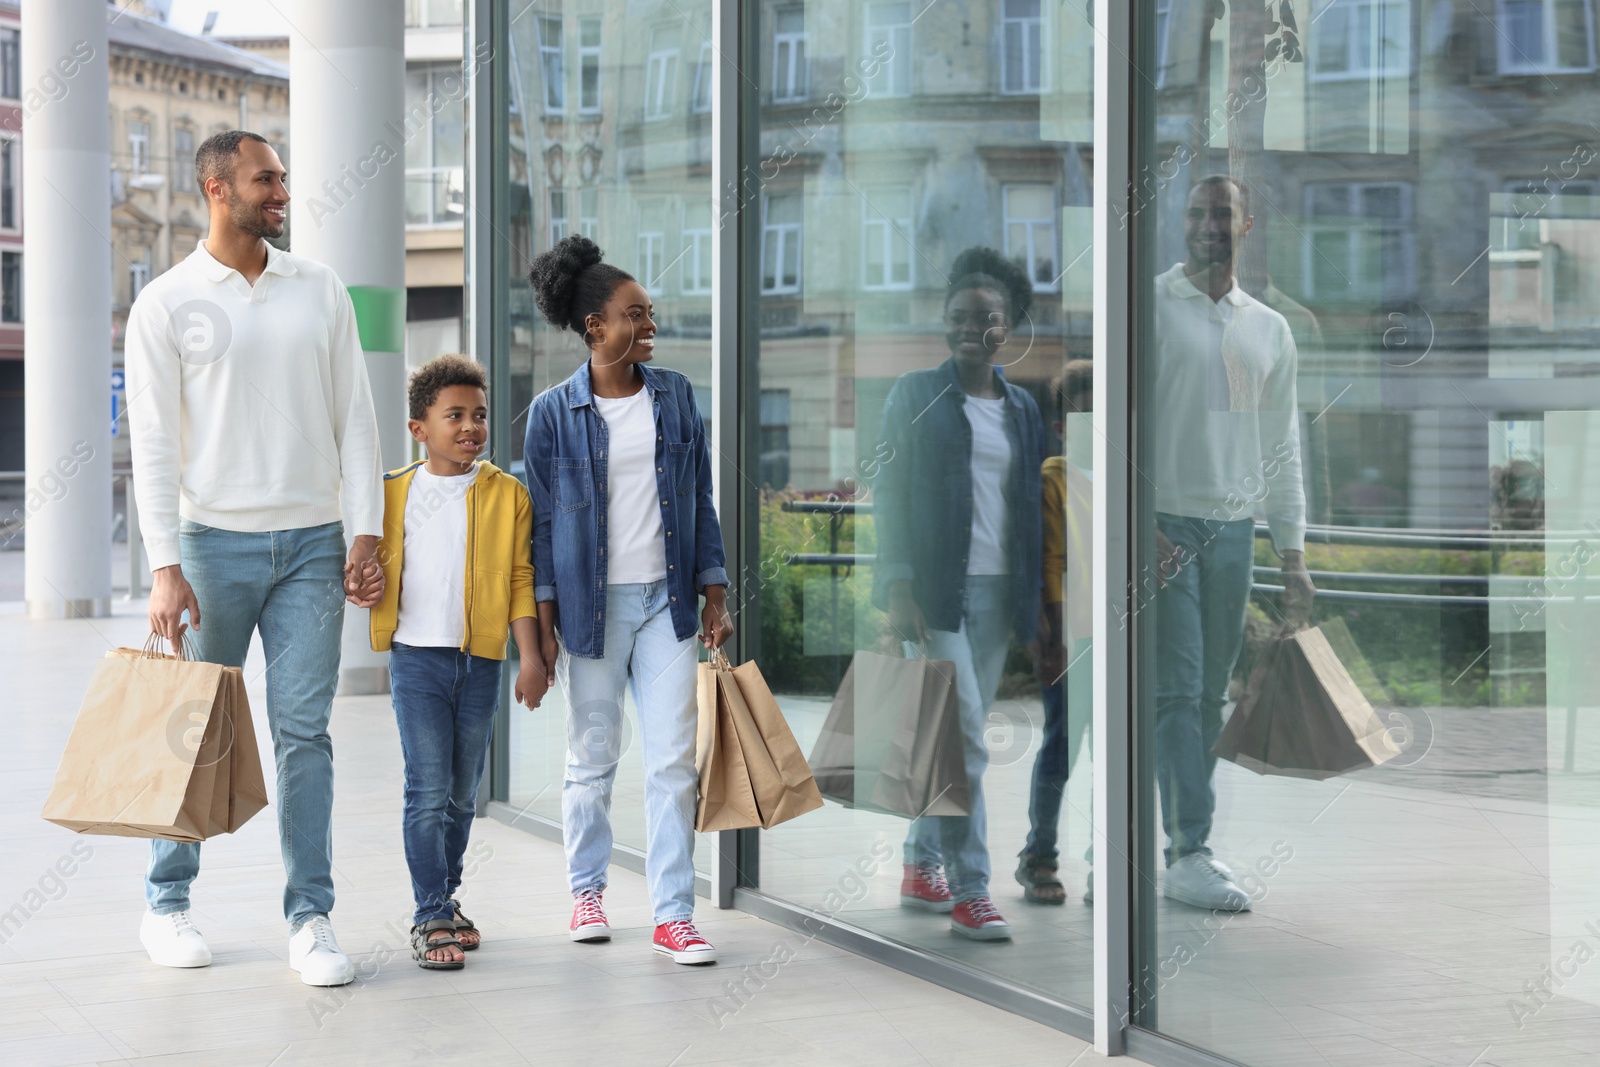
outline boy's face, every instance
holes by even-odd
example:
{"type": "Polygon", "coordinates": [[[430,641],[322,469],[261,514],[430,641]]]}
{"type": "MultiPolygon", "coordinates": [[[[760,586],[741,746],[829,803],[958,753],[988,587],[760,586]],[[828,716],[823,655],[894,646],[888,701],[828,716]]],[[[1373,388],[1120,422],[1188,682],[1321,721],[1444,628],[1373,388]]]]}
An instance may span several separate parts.
{"type": "Polygon", "coordinates": [[[466,385],[453,385],[442,388],[422,419],[408,420],[408,427],[414,438],[423,443],[432,459],[461,467],[464,473],[477,460],[487,444],[487,401],[484,389],[466,385]]]}

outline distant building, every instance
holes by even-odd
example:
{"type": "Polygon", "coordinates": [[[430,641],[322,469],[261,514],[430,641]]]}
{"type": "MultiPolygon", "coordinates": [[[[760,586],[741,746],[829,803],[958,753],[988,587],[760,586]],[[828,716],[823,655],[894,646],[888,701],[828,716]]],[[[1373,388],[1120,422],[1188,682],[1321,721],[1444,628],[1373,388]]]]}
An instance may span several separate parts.
{"type": "MultiPolygon", "coordinates": [[[[160,7],[146,3],[148,14],[108,7],[108,29],[111,58],[109,100],[112,193],[113,297],[113,366],[120,370],[128,310],[144,284],[190,254],[208,230],[208,212],[194,172],[195,149],[210,134],[240,127],[266,136],[290,167],[288,66],[256,51],[239,48],[216,39],[183,33],[160,20],[160,7]]],[[[123,466],[130,462],[124,419],[113,443],[113,464],[123,466]]]]}

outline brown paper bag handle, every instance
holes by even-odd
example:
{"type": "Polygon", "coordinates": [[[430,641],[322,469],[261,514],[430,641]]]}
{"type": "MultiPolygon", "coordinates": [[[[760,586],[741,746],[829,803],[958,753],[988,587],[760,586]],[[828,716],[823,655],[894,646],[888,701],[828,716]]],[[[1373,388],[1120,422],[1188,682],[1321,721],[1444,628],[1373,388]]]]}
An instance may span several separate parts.
{"type": "Polygon", "coordinates": [[[711,666],[716,670],[732,670],[733,666],[722,647],[719,646],[712,650],[710,661],[711,666]]]}
{"type": "MultiPolygon", "coordinates": [[[[177,644],[172,646],[173,654],[183,661],[199,661],[198,650],[194,647],[192,639],[186,630],[177,644]]],[[[158,633],[152,632],[147,638],[143,646],[143,656],[150,658],[162,654],[161,650],[165,641],[164,637],[158,633]]]]}

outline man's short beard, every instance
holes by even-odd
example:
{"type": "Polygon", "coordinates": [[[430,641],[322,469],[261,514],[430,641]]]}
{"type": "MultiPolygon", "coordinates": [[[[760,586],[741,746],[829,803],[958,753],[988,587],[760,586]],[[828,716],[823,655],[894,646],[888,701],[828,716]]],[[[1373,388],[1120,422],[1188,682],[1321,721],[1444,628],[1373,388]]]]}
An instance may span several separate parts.
{"type": "Polygon", "coordinates": [[[237,229],[255,238],[268,239],[281,236],[284,228],[282,223],[274,223],[267,219],[263,210],[258,207],[253,208],[230,187],[227,205],[231,224],[237,229]]]}

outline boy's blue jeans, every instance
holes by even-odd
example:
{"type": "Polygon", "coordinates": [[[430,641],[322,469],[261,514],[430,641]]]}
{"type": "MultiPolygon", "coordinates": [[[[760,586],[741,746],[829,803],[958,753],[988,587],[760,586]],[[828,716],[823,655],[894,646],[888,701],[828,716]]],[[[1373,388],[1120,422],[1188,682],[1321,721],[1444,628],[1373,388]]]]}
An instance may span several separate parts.
{"type": "Polygon", "coordinates": [[[404,759],[403,842],[415,900],[414,921],[419,924],[455,915],[450,901],[461,884],[463,862],[501,690],[503,662],[444,647],[416,647],[393,642],[389,661],[392,695],[404,759]]]}
{"type": "Polygon", "coordinates": [[[1041,742],[1033,770],[1029,808],[1030,830],[1024,850],[1037,859],[1056,860],[1059,854],[1058,841],[1059,818],[1069,774],[1076,762],[1090,722],[1092,694],[1091,638],[1082,638],[1066,651],[1068,668],[1064,677],[1042,689],[1044,724],[1041,742]]]}
{"type": "MultiPolygon", "coordinates": [[[[267,718],[276,758],[276,803],[282,853],[287,877],[283,908],[293,930],[313,915],[331,913],[334,901],[331,867],[332,752],[328,726],[339,671],[344,604],[343,575],[346,548],[341,524],[262,533],[219,530],[184,520],[179,524],[182,571],[195,593],[201,611],[201,627],[190,631],[202,661],[243,667],[253,631],[260,630],[266,660],[267,718]]],[[[153,840],[146,889],[148,908],[159,916],[190,908],[190,885],[200,871],[199,844],[153,840]]]]}

